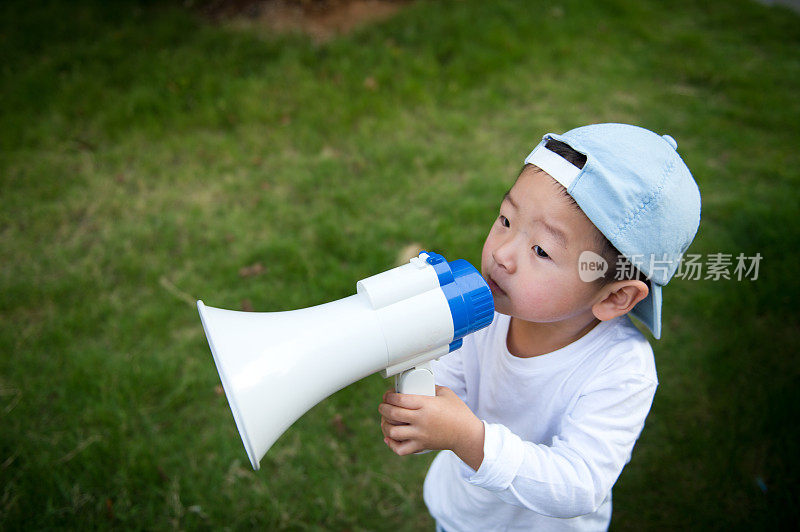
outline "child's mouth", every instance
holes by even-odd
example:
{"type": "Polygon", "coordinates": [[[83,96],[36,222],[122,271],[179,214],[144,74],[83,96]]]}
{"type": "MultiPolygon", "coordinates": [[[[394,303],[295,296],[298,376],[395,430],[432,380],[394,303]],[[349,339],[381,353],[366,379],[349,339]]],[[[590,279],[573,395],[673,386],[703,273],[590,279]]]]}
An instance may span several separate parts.
{"type": "Polygon", "coordinates": [[[486,281],[490,289],[493,294],[501,295],[505,295],[505,291],[499,287],[499,285],[493,280],[491,276],[487,276],[486,281]]]}

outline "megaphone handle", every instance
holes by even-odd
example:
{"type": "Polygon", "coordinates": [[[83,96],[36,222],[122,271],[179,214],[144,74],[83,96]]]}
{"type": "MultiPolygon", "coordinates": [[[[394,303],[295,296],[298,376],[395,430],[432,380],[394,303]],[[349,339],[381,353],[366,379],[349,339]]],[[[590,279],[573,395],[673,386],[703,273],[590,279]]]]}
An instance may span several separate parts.
{"type": "MultiPolygon", "coordinates": [[[[395,375],[395,390],[399,393],[431,396],[435,396],[435,380],[432,368],[429,361],[395,375]]],[[[424,454],[429,452],[429,450],[422,450],[413,454],[424,454]]]]}
{"type": "Polygon", "coordinates": [[[431,396],[435,396],[435,380],[432,368],[429,361],[402,372],[395,376],[395,389],[398,393],[431,396]]]}

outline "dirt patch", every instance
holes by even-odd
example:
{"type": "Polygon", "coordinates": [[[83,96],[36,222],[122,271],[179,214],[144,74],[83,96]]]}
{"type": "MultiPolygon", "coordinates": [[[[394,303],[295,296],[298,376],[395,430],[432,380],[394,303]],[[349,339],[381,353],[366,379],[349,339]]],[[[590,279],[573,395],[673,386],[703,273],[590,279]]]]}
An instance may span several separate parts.
{"type": "Polygon", "coordinates": [[[278,34],[291,33],[303,33],[309,35],[315,42],[324,42],[338,35],[346,34],[360,27],[387,19],[413,0],[210,0],[199,7],[202,13],[216,22],[230,26],[278,34]]]}

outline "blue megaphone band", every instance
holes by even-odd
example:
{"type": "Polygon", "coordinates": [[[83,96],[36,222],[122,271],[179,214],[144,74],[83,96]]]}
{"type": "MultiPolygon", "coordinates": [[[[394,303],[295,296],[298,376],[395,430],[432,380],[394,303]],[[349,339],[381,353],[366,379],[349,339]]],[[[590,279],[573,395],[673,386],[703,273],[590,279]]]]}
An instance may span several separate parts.
{"type": "Polygon", "coordinates": [[[448,302],[454,326],[453,340],[450,345],[450,351],[460,348],[463,342],[463,337],[489,325],[493,321],[494,309],[492,294],[487,284],[478,270],[465,260],[461,259],[449,262],[441,255],[433,252],[425,252],[428,256],[426,262],[432,266],[437,274],[441,288],[448,302]]]}

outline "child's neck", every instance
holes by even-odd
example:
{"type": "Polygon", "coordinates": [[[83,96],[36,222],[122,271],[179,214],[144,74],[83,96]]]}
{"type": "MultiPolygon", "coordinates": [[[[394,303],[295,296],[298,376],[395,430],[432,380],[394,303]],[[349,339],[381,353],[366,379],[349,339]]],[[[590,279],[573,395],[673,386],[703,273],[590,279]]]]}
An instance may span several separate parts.
{"type": "Polygon", "coordinates": [[[552,352],[569,345],[585,335],[601,322],[592,315],[582,319],[578,319],[555,323],[541,323],[525,321],[515,317],[511,317],[507,338],[507,348],[512,355],[522,358],[528,358],[538,356],[552,352]]]}

